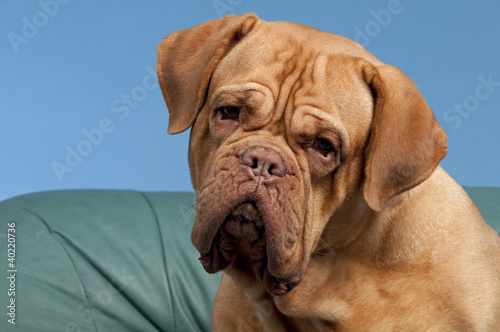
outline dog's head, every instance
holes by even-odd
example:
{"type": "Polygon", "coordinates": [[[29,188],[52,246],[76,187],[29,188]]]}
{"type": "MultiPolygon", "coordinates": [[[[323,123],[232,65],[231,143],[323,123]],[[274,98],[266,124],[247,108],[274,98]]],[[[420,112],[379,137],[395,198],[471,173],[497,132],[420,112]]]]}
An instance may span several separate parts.
{"type": "Polygon", "coordinates": [[[357,234],[363,216],[383,209],[392,198],[416,186],[430,176],[446,153],[446,137],[429,107],[412,81],[396,68],[382,63],[354,41],[295,23],[262,21],[252,14],[216,19],[189,29],[168,34],[158,48],[158,77],[170,114],[168,132],[176,135],[192,126],[189,150],[189,160],[192,182],[197,195],[197,215],[192,234],[192,241],[201,254],[202,266],[211,273],[227,268],[234,275],[251,282],[263,281],[268,292],[274,295],[285,294],[301,281],[313,253],[328,247],[347,245],[357,234]]]}

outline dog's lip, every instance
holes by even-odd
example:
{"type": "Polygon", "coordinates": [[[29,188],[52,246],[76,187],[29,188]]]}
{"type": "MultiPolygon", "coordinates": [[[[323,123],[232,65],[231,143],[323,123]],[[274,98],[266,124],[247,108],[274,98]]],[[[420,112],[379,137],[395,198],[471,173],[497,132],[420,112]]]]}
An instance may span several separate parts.
{"type": "MultiPolygon", "coordinates": [[[[211,241],[209,250],[201,254],[199,259],[207,273],[215,273],[223,269],[233,262],[236,256],[236,249],[240,243],[246,243],[249,248],[259,244],[263,239],[265,243],[264,227],[259,213],[253,201],[248,201],[237,204],[224,219],[211,241]]],[[[262,260],[262,257],[256,257],[254,251],[254,256],[249,257],[255,261],[262,260]]]]}
{"type": "Polygon", "coordinates": [[[209,251],[201,255],[199,259],[203,267],[207,272],[212,274],[224,269],[235,261],[237,253],[236,249],[241,242],[245,242],[250,251],[248,254],[253,266],[252,267],[254,273],[257,278],[262,281],[268,293],[274,296],[282,296],[286,294],[299,284],[302,278],[300,274],[292,275],[287,278],[283,277],[275,276],[270,272],[268,265],[268,259],[266,247],[265,227],[257,207],[253,201],[249,201],[239,204],[233,208],[221,225],[211,244],[211,247],[209,251]]]}
{"type": "Polygon", "coordinates": [[[263,281],[266,289],[269,294],[276,296],[282,296],[286,294],[296,287],[301,281],[302,277],[299,275],[294,276],[288,279],[275,277],[270,273],[268,268],[266,267],[263,274],[263,281]]]}
{"type": "MultiPolygon", "coordinates": [[[[259,278],[263,281],[266,291],[273,296],[283,296],[292,290],[301,282],[302,278],[299,274],[288,279],[273,276],[269,271],[266,260],[264,260],[263,264],[258,264],[255,268],[261,271],[255,271],[259,278]]],[[[233,262],[224,258],[222,253],[214,246],[211,252],[200,256],[199,260],[204,268],[209,273],[215,273],[223,269],[233,262]]]]}
{"type": "Polygon", "coordinates": [[[229,213],[221,227],[223,227],[227,233],[241,240],[251,242],[255,241],[262,236],[264,230],[264,226],[259,212],[254,202],[252,201],[248,201],[238,205],[229,213]]]}

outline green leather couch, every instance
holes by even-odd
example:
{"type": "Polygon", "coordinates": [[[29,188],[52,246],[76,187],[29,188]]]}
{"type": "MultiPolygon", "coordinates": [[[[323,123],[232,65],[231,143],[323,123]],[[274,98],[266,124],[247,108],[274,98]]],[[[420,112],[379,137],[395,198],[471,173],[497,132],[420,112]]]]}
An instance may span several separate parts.
{"type": "MultiPolygon", "coordinates": [[[[68,332],[107,331],[209,331],[211,306],[221,274],[211,275],[205,273],[198,261],[198,255],[190,241],[190,233],[195,214],[193,193],[148,193],[132,191],[87,190],[33,193],[0,202],[0,266],[2,273],[0,280],[0,331],[64,331],[68,332]]],[[[487,221],[495,230],[500,231],[500,188],[466,188],[487,221]]]]}

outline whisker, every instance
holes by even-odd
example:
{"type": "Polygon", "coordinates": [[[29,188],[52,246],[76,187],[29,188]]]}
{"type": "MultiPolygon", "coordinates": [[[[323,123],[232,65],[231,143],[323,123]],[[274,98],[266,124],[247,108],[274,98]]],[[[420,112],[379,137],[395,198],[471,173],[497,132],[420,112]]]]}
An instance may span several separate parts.
{"type": "Polygon", "coordinates": [[[331,246],[328,246],[328,245],[324,240],[320,238],[319,240],[323,245],[324,243],[325,247],[319,250],[314,253],[315,255],[324,256],[333,255],[336,253],[334,252],[336,251],[332,250],[338,246],[338,244],[335,244],[331,246]]]}

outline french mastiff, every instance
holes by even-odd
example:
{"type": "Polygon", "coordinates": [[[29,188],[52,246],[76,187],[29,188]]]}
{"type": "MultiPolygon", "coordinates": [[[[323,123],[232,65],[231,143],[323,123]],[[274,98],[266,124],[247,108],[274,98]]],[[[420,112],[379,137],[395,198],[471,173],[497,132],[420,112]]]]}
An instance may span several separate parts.
{"type": "Polygon", "coordinates": [[[397,68],[384,64],[354,41],[296,23],[264,21],[252,14],[215,19],[189,29],[168,34],[158,48],[158,78],[170,114],[168,133],[177,134],[192,126],[189,147],[189,161],[192,183],[197,196],[197,214],[192,233],[192,241],[199,252],[201,264],[208,273],[223,272],[212,313],[212,331],[500,331],[500,241],[496,232],[486,225],[477,209],[464,191],[438,164],[447,152],[446,135],[414,83],[397,68]]]}

